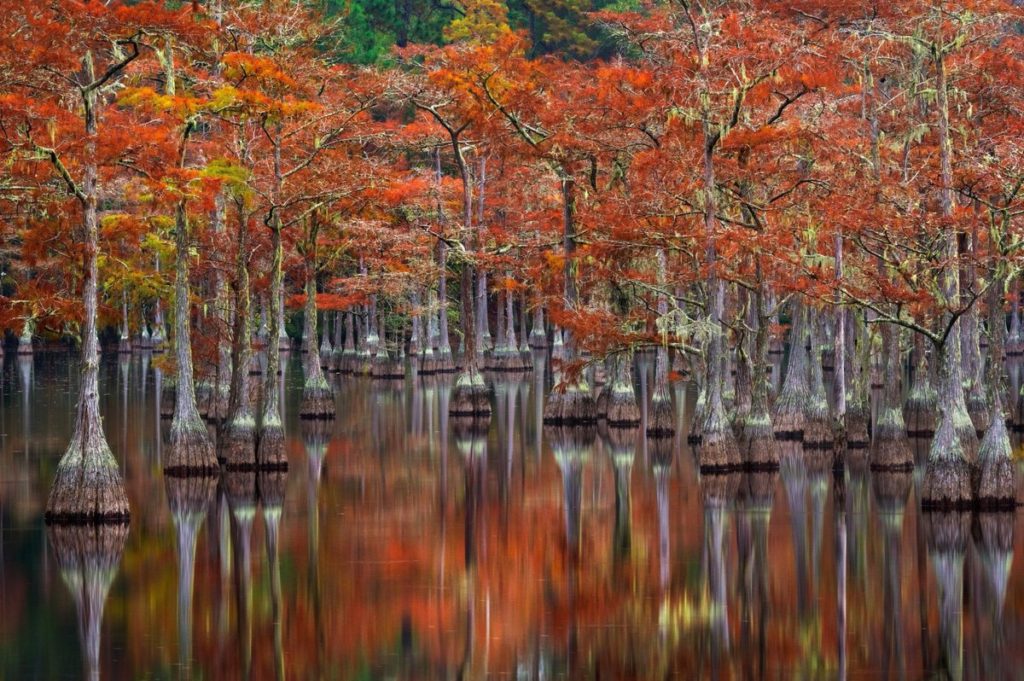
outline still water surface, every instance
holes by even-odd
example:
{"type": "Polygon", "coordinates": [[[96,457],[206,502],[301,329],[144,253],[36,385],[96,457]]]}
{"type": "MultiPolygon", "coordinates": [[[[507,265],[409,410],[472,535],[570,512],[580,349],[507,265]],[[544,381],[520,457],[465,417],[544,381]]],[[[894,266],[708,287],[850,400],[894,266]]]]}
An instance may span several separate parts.
{"type": "Polygon", "coordinates": [[[1017,514],[922,517],[914,489],[922,473],[884,476],[868,472],[864,452],[851,452],[847,472],[834,477],[830,460],[790,446],[780,473],[700,477],[685,436],[695,394],[686,382],[675,385],[680,437],[659,442],[624,433],[552,430],[539,427],[545,374],[492,377],[494,415],[486,431],[448,422],[449,377],[385,382],[334,376],[339,419],[323,431],[300,423],[301,363],[296,355],[288,360],[285,407],[290,470],[282,475],[235,474],[204,484],[164,481],[160,457],[169,421],[159,419],[159,376],[146,355],[104,358],[101,401],[108,439],[121,464],[133,512],[128,534],[55,536],[41,521],[48,487],[72,429],[78,365],[65,355],[38,353],[34,359],[6,357],[0,382],[0,679],[201,679],[670,678],[772,679],[897,678],[1019,678],[1024,671],[1024,586],[1017,514]]]}

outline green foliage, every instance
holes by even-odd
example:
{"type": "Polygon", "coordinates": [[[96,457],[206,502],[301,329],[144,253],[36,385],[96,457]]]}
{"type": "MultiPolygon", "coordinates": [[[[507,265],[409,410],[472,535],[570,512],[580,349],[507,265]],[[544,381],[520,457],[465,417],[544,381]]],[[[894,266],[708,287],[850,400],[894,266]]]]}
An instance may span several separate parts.
{"type": "Polygon", "coordinates": [[[619,49],[604,31],[591,23],[586,13],[602,9],[631,10],[639,8],[639,0],[488,0],[484,2],[459,2],[455,0],[327,0],[325,5],[328,17],[341,18],[345,27],[342,52],[336,58],[341,61],[359,64],[378,64],[391,62],[392,48],[417,43],[435,45],[454,40],[493,40],[494,26],[507,22],[511,30],[524,31],[530,36],[534,55],[553,54],[569,58],[585,59],[610,56],[619,49]],[[484,22],[474,13],[486,4],[482,13],[489,18],[484,22]]]}
{"type": "Polygon", "coordinates": [[[343,53],[336,57],[341,61],[359,64],[385,63],[389,61],[393,46],[404,47],[412,43],[440,44],[443,40],[442,31],[452,20],[462,15],[461,7],[449,2],[434,2],[430,0],[326,0],[325,5],[328,17],[341,17],[346,28],[343,40],[343,53]]]}

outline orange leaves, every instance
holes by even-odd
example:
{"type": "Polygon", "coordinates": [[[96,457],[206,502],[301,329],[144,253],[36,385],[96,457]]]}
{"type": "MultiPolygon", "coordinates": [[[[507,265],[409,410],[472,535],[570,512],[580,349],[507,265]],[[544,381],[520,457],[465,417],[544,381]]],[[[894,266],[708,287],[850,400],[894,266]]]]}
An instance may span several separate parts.
{"type": "Polygon", "coordinates": [[[265,86],[295,87],[296,83],[292,76],[287,73],[275,62],[269,58],[244,52],[228,52],[223,55],[222,60],[224,78],[230,81],[243,82],[251,77],[265,86]]]}

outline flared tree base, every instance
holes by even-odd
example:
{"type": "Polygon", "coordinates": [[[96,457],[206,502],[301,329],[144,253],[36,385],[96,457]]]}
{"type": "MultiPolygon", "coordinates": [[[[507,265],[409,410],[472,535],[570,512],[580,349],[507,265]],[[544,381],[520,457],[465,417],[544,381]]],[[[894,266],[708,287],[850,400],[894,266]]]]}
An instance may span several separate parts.
{"type": "Polygon", "coordinates": [[[496,372],[505,372],[512,373],[532,371],[532,364],[524,360],[521,354],[516,350],[506,350],[504,351],[497,351],[492,355],[487,364],[487,369],[496,372]]]}
{"type": "Polygon", "coordinates": [[[773,432],[775,439],[786,441],[802,441],[804,437],[805,420],[802,407],[795,405],[777,409],[774,415],[773,422],[773,432]]]}
{"type": "Polygon", "coordinates": [[[397,360],[388,359],[384,360],[375,360],[372,366],[371,377],[375,379],[400,379],[405,377],[405,363],[401,360],[397,360]]]}
{"type": "Polygon", "coordinates": [[[808,450],[825,450],[832,449],[835,441],[834,426],[829,414],[806,417],[804,422],[803,439],[804,448],[808,450]]]}
{"type": "Polygon", "coordinates": [[[701,473],[724,473],[742,470],[742,459],[740,454],[739,445],[731,429],[727,425],[723,425],[712,429],[706,426],[702,435],[701,444],[694,448],[701,473]]]}
{"type": "Polygon", "coordinates": [[[913,469],[914,463],[913,453],[906,435],[902,433],[885,432],[877,434],[870,456],[870,469],[876,471],[908,471],[913,469]]]}
{"type": "Polygon", "coordinates": [[[441,357],[425,358],[420,365],[419,372],[422,375],[439,374],[448,374],[455,373],[457,369],[454,359],[450,356],[439,356],[441,357]]]}
{"type": "Polygon", "coordinates": [[[121,338],[118,345],[117,353],[123,355],[132,353],[133,349],[131,341],[129,338],[121,338]]]}
{"type": "Polygon", "coordinates": [[[257,467],[261,470],[284,470],[288,468],[288,461],[285,447],[283,426],[279,425],[263,426],[260,432],[257,444],[256,453],[257,467]]]}
{"type": "Polygon", "coordinates": [[[648,436],[670,437],[675,434],[675,412],[671,398],[664,396],[656,396],[652,401],[650,406],[646,431],[648,436]]]}
{"type": "Polygon", "coordinates": [[[602,391],[602,396],[608,394],[607,406],[605,414],[607,423],[610,427],[624,428],[640,426],[641,421],[641,414],[633,391],[626,392],[613,390],[610,386],[602,391]]]}
{"type": "Polygon", "coordinates": [[[215,475],[219,469],[214,445],[204,424],[198,423],[184,427],[176,428],[172,425],[164,470],[166,475],[178,476],[215,475]]]}
{"type": "Polygon", "coordinates": [[[870,416],[864,408],[860,407],[850,407],[847,412],[845,418],[845,423],[846,445],[847,449],[865,449],[869,447],[870,443],[870,431],[869,426],[870,420],[870,416]]]}
{"type": "Polygon", "coordinates": [[[544,408],[543,421],[545,425],[567,426],[595,424],[597,420],[597,412],[596,401],[590,391],[570,388],[563,392],[555,390],[550,393],[544,408]]]}
{"type": "Polygon", "coordinates": [[[923,510],[946,511],[970,509],[973,505],[973,496],[971,488],[971,476],[969,464],[960,457],[954,458],[929,458],[927,463],[921,490],[921,504],[923,510]]]}
{"type": "Polygon", "coordinates": [[[95,451],[82,452],[79,445],[71,445],[78,451],[68,450],[58,466],[46,508],[45,519],[47,523],[71,524],[128,523],[130,516],[127,496],[116,461],[105,444],[94,445],[95,451]]]}
{"type": "Polygon", "coordinates": [[[222,443],[220,449],[220,457],[226,469],[232,471],[256,470],[256,449],[255,426],[253,422],[241,425],[229,425],[222,438],[222,443]]]}
{"type": "Polygon", "coordinates": [[[907,434],[912,437],[933,437],[938,424],[938,413],[934,403],[919,403],[908,400],[907,404],[904,409],[907,434]]]}
{"type": "Polygon", "coordinates": [[[779,469],[779,457],[778,446],[773,435],[760,433],[748,439],[746,446],[744,464],[747,469],[753,471],[774,471],[779,469]]]}
{"type": "Polygon", "coordinates": [[[325,384],[318,386],[306,386],[303,391],[299,412],[300,419],[309,420],[327,420],[335,418],[336,412],[333,394],[329,386],[325,384]]]}
{"type": "Polygon", "coordinates": [[[481,382],[464,382],[460,380],[452,391],[449,403],[449,416],[455,417],[472,418],[486,417],[491,415],[491,407],[488,388],[481,382]]]}
{"type": "Polygon", "coordinates": [[[1012,461],[1008,458],[983,458],[978,465],[978,480],[977,491],[975,495],[976,506],[981,510],[989,511],[996,510],[1013,510],[1017,506],[1015,473],[1012,461]]]}

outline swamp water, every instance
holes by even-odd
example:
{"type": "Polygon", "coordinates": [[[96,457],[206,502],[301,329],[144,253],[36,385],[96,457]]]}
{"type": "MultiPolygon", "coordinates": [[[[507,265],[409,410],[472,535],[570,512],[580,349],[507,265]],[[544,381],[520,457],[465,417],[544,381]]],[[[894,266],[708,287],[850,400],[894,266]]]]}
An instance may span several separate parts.
{"type": "Polygon", "coordinates": [[[685,436],[696,396],[690,383],[676,383],[677,436],[655,441],[632,431],[542,429],[539,420],[550,372],[490,377],[494,413],[486,431],[446,417],[451,376],[385,381],[334,375],[338,420],[324,427],[298,421],[302,374],[297,354],[287,361],[284,408],[290,469],[285,473],[235,473],[205,482],[164,480],[161,444],[170,422],[159,418],[159,377],[147,355],[103,357],[101,406],[108,440],[121,465],[132,509],[131,526],[123,530],[47,530],[42,515],[54,469],[70,438],[78,378],[75,358],[40,352],[34,358],[6,357],[0,377],[0,679],[111,679],[629,678],[814,679],[855,678],[1017,678],[1024,665],[1024,561],[1017,555],[1024,532],[1017,514],[920,514],[916,494],[928,442],[914,442],[919,464],[911,474],[877,474],[867,470],[866,450],[849,452],[846,472],[834,475],[830,458],[787,443],[780,472],[700,476],[685,436]]]}

